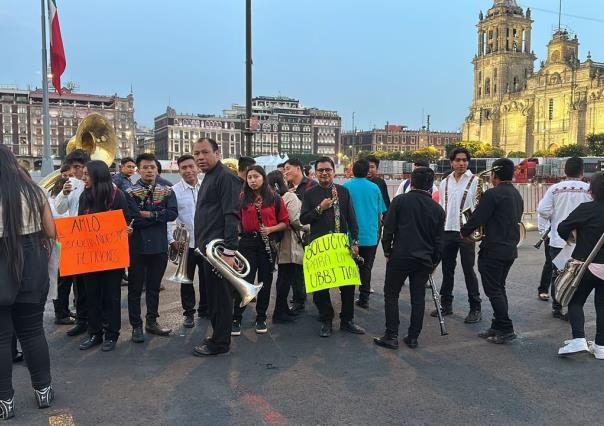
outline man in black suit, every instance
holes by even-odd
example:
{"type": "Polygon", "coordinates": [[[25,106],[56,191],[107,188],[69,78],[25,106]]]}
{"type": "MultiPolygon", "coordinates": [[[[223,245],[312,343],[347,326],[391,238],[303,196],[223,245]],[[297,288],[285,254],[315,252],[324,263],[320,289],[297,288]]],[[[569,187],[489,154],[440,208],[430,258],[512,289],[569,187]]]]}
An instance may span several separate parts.
{"type": "Polygon", "coordinates": [[[508,301],[506,292],[505,283],[508,273],[517,255],[517,248],[520,238],[519,224],[522,220],[523,210],[523,201],[519,193],[512,183],[515,166],[511,160],[503,158],[494,161],[493,166],[494,170],[491,175],[491,182],[494,186],[484,193],[470,220],[462,227],[460,232],[462,237],[466,238],[478,227],[483,226],[485,236],[482,240],[478,258],[478,269],[480,273],[485,294],[490,300],[493,310],[493,320],[490,328],[480,333],[479,337],[485,338],[490,343],[503,344],[516,338],[512,321],[509,317],[508,310],[508,301]]]}

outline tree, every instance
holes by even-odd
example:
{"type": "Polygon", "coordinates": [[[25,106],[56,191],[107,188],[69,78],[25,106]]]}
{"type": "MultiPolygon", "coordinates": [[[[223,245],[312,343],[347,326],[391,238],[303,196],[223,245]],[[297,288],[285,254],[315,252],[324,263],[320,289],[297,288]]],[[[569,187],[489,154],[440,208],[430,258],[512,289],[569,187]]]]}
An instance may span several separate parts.
{"type": "Polygon", "coordinates": [[[590,150],[592,155],[597,156],[604,156],[604,133],[600,133],[598,134],[594,134],[590,135],[587,139],[587,145],[590,150]]]}
{"type": "Polygon", "coordinates": [[[507,156],[509,158],[525,158],[527,157],[526,152],[522,151],[510,151],[507,156]]]}
{"type": "Polygon", "coordinates": [[[450,143],[445,145],[445,152],[447,157],[449,157],[450,153],[456,148],[460,147],[462,143],[463,142],[457,142],[455,143],[450,143]]]}
{"type": "Polygon", "coordinates": [[[556,151],[551,151],[547,149],[542,149],[544,150],[539,150],[534,152],[532,155],[532,157],[552,157],[556,156],[556,151]]]}
{"type": "Polygon", "coordinates": [[[571,157],[576,156],[581,157],[589,155],[589,149],[587,146],[575,144],[571,144],[569,145],[565,145],[559,148],[556,153],[556,157],[571,157]]]}
{"type": "Polygon", "coordinates": [[[434,163],[440,156],[438,151],[435,147],[429,146],[415,151],[412,155],[413,161],[417,161],[421,159],[428,161],[430,163],[434,163]]]}

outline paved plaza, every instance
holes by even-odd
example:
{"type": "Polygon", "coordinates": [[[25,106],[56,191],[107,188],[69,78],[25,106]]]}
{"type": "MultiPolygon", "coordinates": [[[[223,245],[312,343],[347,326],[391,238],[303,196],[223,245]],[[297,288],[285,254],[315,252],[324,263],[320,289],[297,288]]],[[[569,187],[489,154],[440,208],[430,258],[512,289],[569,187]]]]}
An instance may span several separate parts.
{"type": "MultiPolygon", "coordinates": [[[[374,269],[374,292],[369,310],[355,309],[356,321],[367,329],[367,335],[361,336],[335,331],[331,339],[318,338],[317,310],[308,302],[306,313],[294,324],[270,325],[267,335],[255,335],[253,305],[245,311],[242,336],[234,338],[231,353],[212,358],[195,358],[190,351],[209,331],[209,321],[200,319],[194,329],[183,329],[178,287],[166,281],[161,297],[160,322],[175,329],[171,338],[149,337],[143,345],[130,343],[125,286],[123,290],[123,330],[116,351],[107,354],[95,349],[84,352],[78,350],[79,339],[65,336],[66,326],[54,326],[51,305],[47,306],[46,327],[49,342],[56,399],[51,409],[39,410],[35,408],[27,371],[21,364],[14,367],[16,418],[8,423],[16,425],[208,425],[237,424],[371,425],[375,424],[536,425],[599,424],[597,412],[602,406],[604,363],[588,355],[560,359],[556,353],[563,340],[570,337],[569,324],[552,318],[549,305],[535,297],[544,251],[532,248],[538,234],[530,232],[509,275],[510,311],[520,338],[508,345],[491,345],[475,335],[489,324],[492,309],[483,296],[483,322],[477,325],[463,324],[467,304],[460,266],[456,279],[454,315],[446,318],[450,335],[441,338],[437,321],[427,314],[434,307],[427,293],[427,310],[419,349],[387,350],[374,345],[371,338],[383,332],[383,289],[385,262],[380,250],[374,269]]],[[[401,293],[401,336],[405,333],[410,311],[408,286],[401,293]]],[[[591,298],[586,310],[588,339],[594,336],[595,320],[591,298]]]]}

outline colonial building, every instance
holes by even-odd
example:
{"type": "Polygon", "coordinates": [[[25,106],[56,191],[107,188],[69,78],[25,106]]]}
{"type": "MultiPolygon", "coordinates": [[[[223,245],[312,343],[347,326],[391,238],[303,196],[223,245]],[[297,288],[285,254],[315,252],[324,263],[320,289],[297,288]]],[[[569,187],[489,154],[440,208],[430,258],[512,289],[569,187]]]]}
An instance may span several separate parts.
{"type": "Polygon", "coordinates": [[[589,54],[583,63],[579,58],[579,41],[566,30],[558,27],[548,45],[547,59],[541,62],[539,70],[534,72],[535,56],[531,49],[532,22],[530,8],[525,11],[514,0],[496,0],[485,16],[481,11],[477,28],[477,53],[473,60],[474,70],[474,80],[473,101],[463,127],[463,140],[479,140],[503,148],[506,152],[523,151],[529,154],[541,149],[552,149],[569,144],[584,144],[590,134],[604,132],[604,64],[594,62],[589,54]]]}
{"type": "Polygon", "coordinates": [[[411,130],[403,125],[387,125],[382,129],[375,129],[363,131],[346,132],[342,134],[341,143],[343,151],[351,158],[356,157],[356,154],[361,151],[382,151],[389,152],[412,151],[431,146],[436,148],[442,156],[445,154],[445,148],[447,144],[455,143],[461,141],[461,133],[457,132],[443,131],[433,131],[425,128],[418,130],[411,130]]]}
{"type": "MultiPolygon", "coordinates": [[[[341,126],[341,119],[336,111],[327,111],[303,106],[299,100],[287,97],[271,97],[263,96],[252,99],[252,127],[253,133],[252,156],[263,155],[286,154],[293,157],[297,154],[322,154],[336,156],[337,152],[341,126]]],[[[225,117],[244,123],[246,106],[235,104],[224,112],[225,117]]]]}
{"type": "Polygon", "coordinates": [[[150,128],[142,126],[138,126],[135,122],[135,138],[136,144],[135,151],[135,155],[138,155],[142,153],[155,153],[155,149],[154,130],[150,128]]]}
{"type": "MultiPolygon", "coordinates": [[[[81,120],[92,112],[104,115],[115,128],[118,146],[117,157],[133,155],[134,149],[134,99],[132,93],[126,97],[93,95],[74,92],[64,88],[62,96],[54,92],[49,93],[50,138],[51,152],[55,159],[62,159],[65,154],[65,143],[74,135],[81,120]]],[[[20,90],[13,86],[0,86],[0,123],[2,123],[2,143],[11,147],[16,156],[31,167],[41,159],[43,152],[42,91],[20,90]]]]}
{"type": "Polygon", "coordinates": [[[209,115],[179,114],[172,108],[168,107],[165,113],[155,118],[154,133],[154,147],[157,158],[161,160],[174,160],[186,153],[191,153],[193,142],[202,137],[212,138],[218,142],[223,158],[236,157],[241,155],[242,123],[236,119],[209,115]]]}

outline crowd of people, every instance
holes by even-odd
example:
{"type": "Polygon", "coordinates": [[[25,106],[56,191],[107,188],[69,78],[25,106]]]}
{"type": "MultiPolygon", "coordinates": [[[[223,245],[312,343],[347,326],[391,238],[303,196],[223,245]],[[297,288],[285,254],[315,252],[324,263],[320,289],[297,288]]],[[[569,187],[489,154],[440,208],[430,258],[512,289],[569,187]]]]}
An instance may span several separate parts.
{"type": "MultiPolygon", "coordinates": [[[[475,270],[477,230],[482,234],[477,264],[484,292],[493,309],[491,325],[477,336],[498,345],[516,339],[506,291],[506,279],[517,255],[524,201],[512,183],[515,165],[508,158],[494,161],[490,189],[481,194],[482,181],[468,169],[471,154],[463,147],[450,152],[452,172],[437,185],[434,172],[426,163],[418,162],[391,202],[385,181],[378,175],[379,159],[371,157],[354,162],[352,179],[341,185],[334,183],[335,165],[330,157],[321,157],[312,167],[317,180],[308,177],[303,163],[293,157],[268,174],[249,157],[240,157],[236,174],[221,161],[217,142],[203,137],[194,143],[192,154],[184,154],[176,161],[181,179],[174,185],[160,176],[161,166],[153,154],[140,154],[136,159],[122,158],[119,171],[112,176],[107,165],[78,149],[68,154],[60,171],[63,176],[47,194],[34,183],[7,148],[0,146],[0,276],[4,277],[0,289],[0,419],[14,416],[14,393],[11,382],[13,357],[18,360],[14,342],[18,339],[30,373],[37,404],[41,408],[50,406],[53,398],[48,350],[43,327],[43,313],[49,289],[48,260],[56,238],[53,218],[121,210],[128,225],[130,264],[128,270],[118,269],[58,278],[54,308],[56,325],[71,325],[67,336],[86,335],[79,345],[81,351],[98,347],[106,353],[115,349],[121,330],[121,286],[127,281],[128,313],[132,343],[143,343],[148,335],[169,336],[172,330],[159,324],[160,293],[168,261],[168,249],[188,255],[183,269],[190,283],[180,285],[184,328],[195,327],[195,316],[210,319],[213,333],[192,349],[195,356],[212,356],[230,351],[232,337],[240,336],[245,308],[240,294],[196,250],[203,252],[211,240],[222,239],[221,262],[237,271],[240,255],[250,263],[245,282],[262,284],[255,303],[255,333],[266,334],[270,324],[290,324],[308,308],[303,271],[304,246],[329,233],[348,233],[351,254],[359,266],[360,287],[355,301],[356,285],[338,287],[341,300],[340,331],[365,335],[365,329],[354,321],[355,307],[368,310],[372,293],[371,273],[380,240],[386,261],[384,296],[385,333],[373,339],[376,345],[390,349],[399,349],[399,294],[408,277],[411,303],[410,322],[402,341],[410,348],[417,348],[424,319],[426,286],[437,265],[442,264],[441,316],[453,314],[454,275],[459,252],[468,298],[467,324],[482,321],[480,288],[475,270]],[[268,310],[275,271],[275,301],[270,323],[268,310]],[[175,238],[175,229],[186,230],[187,239],[175,238]],[[75,313],[70,311],[70,292],[74,289],[75,313]],[[140,306],[144,291],[146,308],[140,306]],[[133,182],[136,171],[141,178],[133,182]],[[461,212],[472,211],[470,218],[461,212]]],[[[575,260],[585,261],[604,231],[604,174],[596,173],[589,184],[582,181],[582,159],[573,157],[566,162],[567,179],[549,188],[539,206],[539,229],[546,244],[546,260],[538,293],[540,300],[552,300],[554,317],[571,321],[572,337],[559,351],[562,356],[587,351],[604,360],[604,250],[599,250],[564,313],[553,289],[558,270],[552,263],[576,232],[575,260]],[[595,343],[585,338],[583,306],[594,288],[597,323],[595,343]]],[[[329,289],[311,293],[321,323],[317,333],[324,338],[332,336],[335,313],[329,289]]]]}

